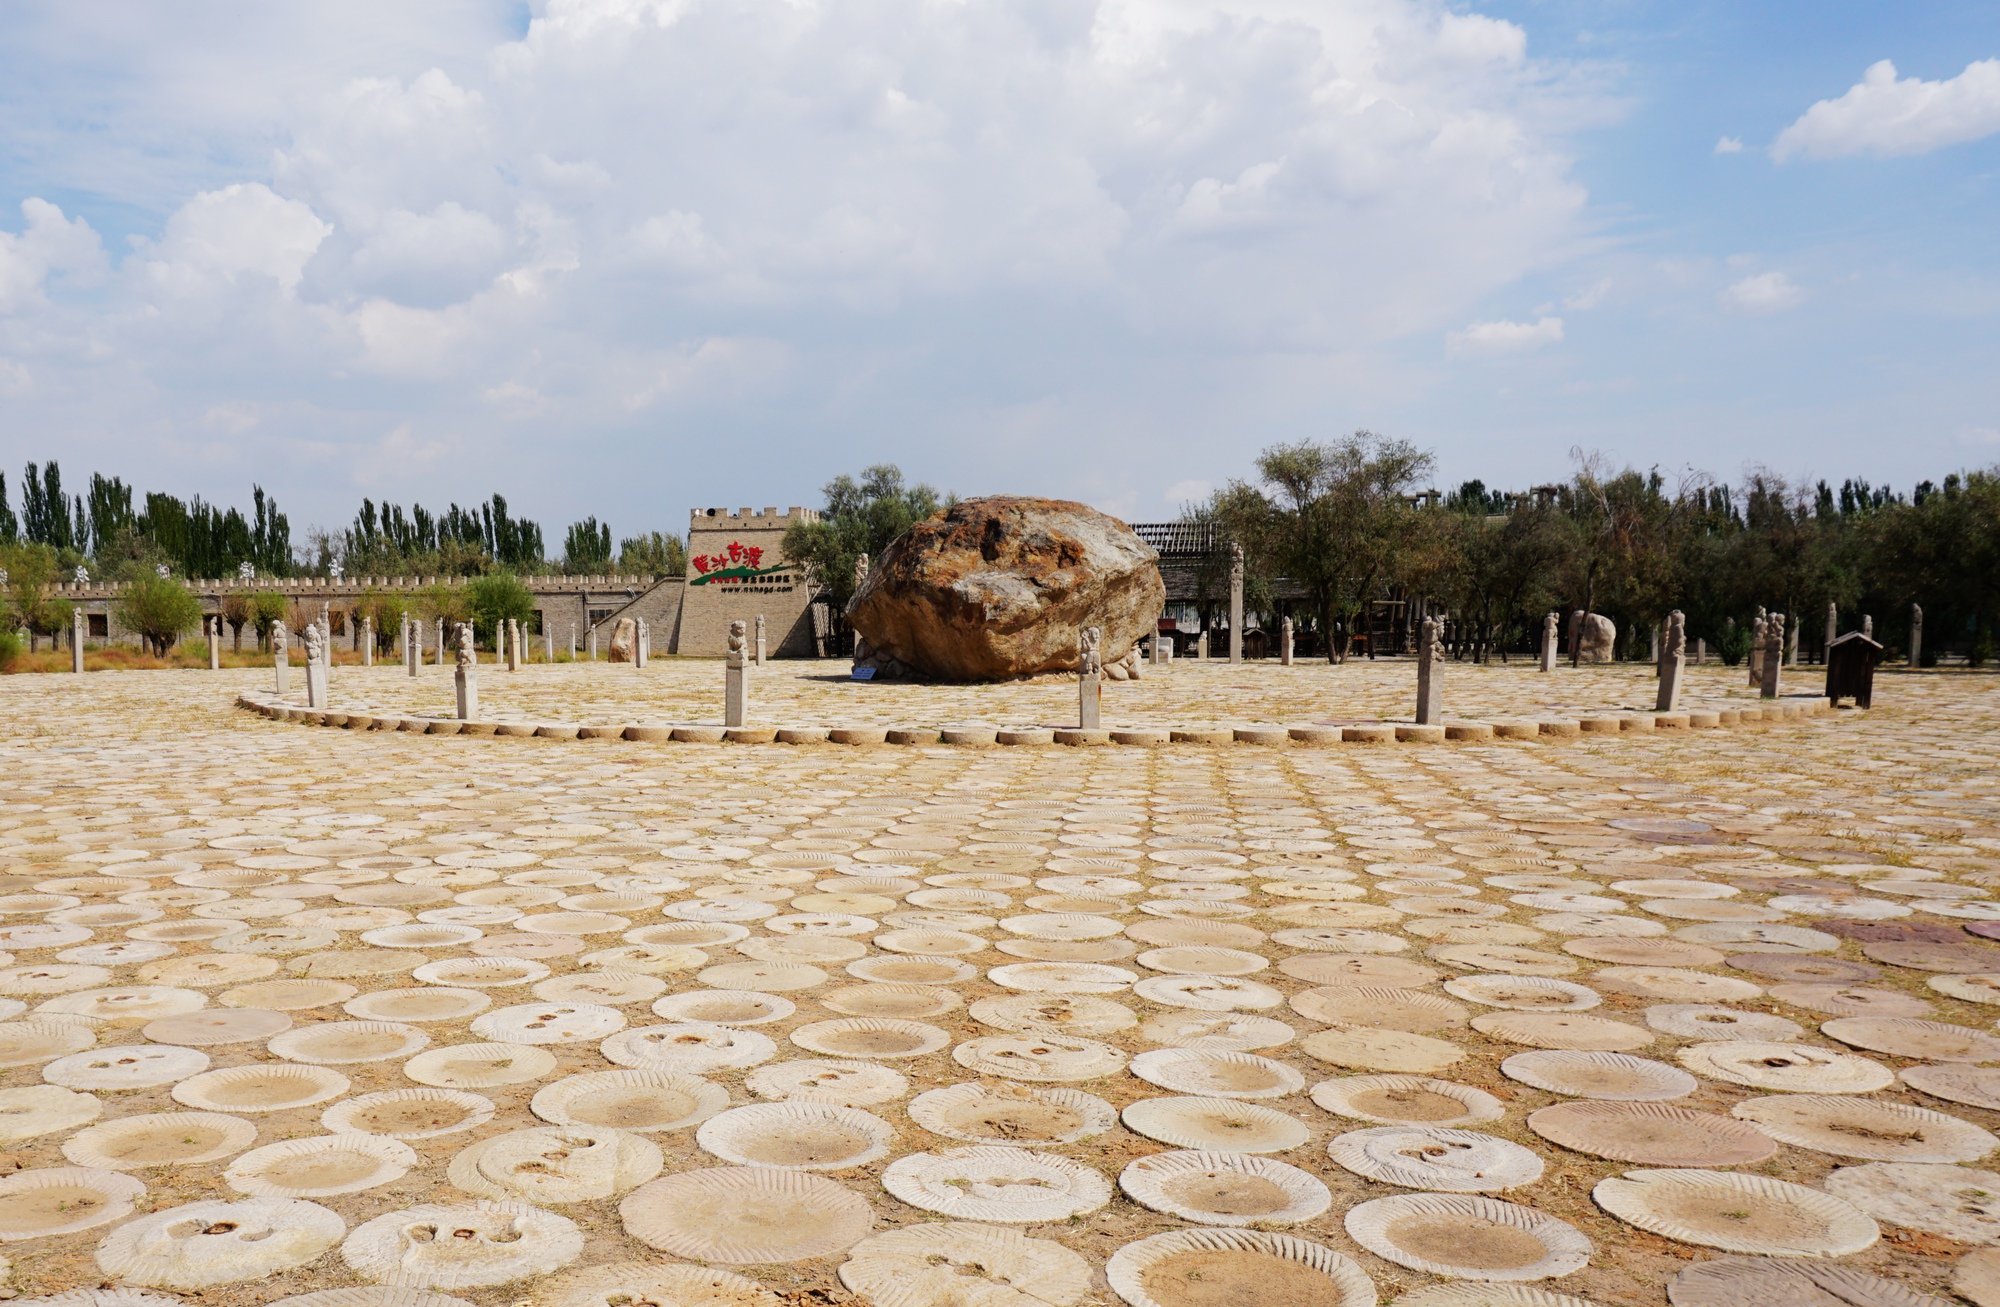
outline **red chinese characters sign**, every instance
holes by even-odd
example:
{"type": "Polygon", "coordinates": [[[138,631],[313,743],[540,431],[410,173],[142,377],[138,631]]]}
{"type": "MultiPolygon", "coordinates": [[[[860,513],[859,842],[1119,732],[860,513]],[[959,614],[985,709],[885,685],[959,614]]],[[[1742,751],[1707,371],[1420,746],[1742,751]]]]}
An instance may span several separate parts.
{"type": "Polygon", "coordinates": [[[745,545],[732,540],[722,552],[696,555],[690,560],[696,574],[691,584],[740,581],[763,577],[786,570],[783,562],[766,568],[761,565],[765,551],[762,547],[745,545]]]}

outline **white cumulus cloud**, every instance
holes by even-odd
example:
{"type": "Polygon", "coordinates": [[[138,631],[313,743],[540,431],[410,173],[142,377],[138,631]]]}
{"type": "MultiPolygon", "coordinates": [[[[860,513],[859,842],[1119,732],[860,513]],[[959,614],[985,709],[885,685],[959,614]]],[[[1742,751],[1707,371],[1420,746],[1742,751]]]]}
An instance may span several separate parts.
{"type": "Polygon", "coordinates": [[[98,235],[80,218],[67,220],[59,207],[39,198],[28,198],[21,205],[25,229],[18,235],[0,229],[0,312],[12,312],[44,305],[46,282],[51,273],[67,274],[87,280],[104,271],[105,261],[98,235]]]}
{"type": "Polygon", "coordinates": [[[1477,323],[1447,336],[1447,351],[1456,355],[1480,357],[1532,352],[1564,339],[1563,319],[1545,315],[1534,322],[1517,322],[1506,320],[1477,323]]]}
{"type": "Polygon", "coordinates": [[[1728,286],[1718,297],[1720,305],[1730,311],[1753,315],[1775,313],[1795,307],[1805,299],[1805,291],[1780,270],[1749,275],[1728,286]]]}
{"type": "MultiPolygon", "coordinates": [[[[829,461],[896,457],[882,433],[908,432],[964,491],[1029,458],[1120,489],[1134,466],[1102,432],[1146,430],[1161,452],[1207,449],[1214,423],[1173,394],[1201,394],[1216,410],[1288,403],[1267,370],[1293,375],[1300,408],[1326,384],[1316,363],[1433,340],[1494,293],[1565,260],[1588,240],[1585,191],[1570,175],[1568,83],[1533,64],[1522,27],[1433,0],[878,0],[537,0],[523,30],[507,31],[484,0],[253,7],[237,22],[174,23],[135,10],[45,3],[0,56],[0,72],[93,61],[24,112],[66,150],[64,182],[146,221],[108,289],[71,296],[97,238],[46,204],[0,243],[0,305],[29,319],[20,338],[87,340],[90,348],[32,355],[38,408],[13,425],[23,432],[150,430],[237,456],[255,451],[265,483],[344,518],[352,485],[382,489],[405,456],[411,493],[482,493],[475,485],[440,487],[421,450],[480,448],[480,479],[501,467],[555,495],[599,495],[579,446],[672,460],[690,479],[743,466],[731,423],[755,429],[764,467],[823,480],[829,461]],[[203,416],[237,403],[267,417],[238,433],[203,416]]],[[[1532,349],[1562,338],[1556,317],[1454,333],[1467,354],[1532,349]]]]}
{"type": "Polygon", "coordinates": [[[1770,149],[1773,158],[1781,162],[1792,157],[1827,158],[1866,154],[1882,157],[1916,155],[2000,133],[2000,58],[1970,63],[1958,77],[1940,81],[1898,77],[1893,63],[1884,59],[1867,68],[1862,80],[1839,98],[1818,102],[1780,134],[1770,149]]]}
{"type": "Polygon", "coordinates": [[[161,240],[145,252],[143,260],[154,279],[188,289],[193,281],[215,278],[235,282],[247,275],[268,278],[286,293],[298,286],[305,267],[332,228],[318,218],[307,204],[280,196],[262,183],[242,183],[194,196],[168,220],[161,240]]]}

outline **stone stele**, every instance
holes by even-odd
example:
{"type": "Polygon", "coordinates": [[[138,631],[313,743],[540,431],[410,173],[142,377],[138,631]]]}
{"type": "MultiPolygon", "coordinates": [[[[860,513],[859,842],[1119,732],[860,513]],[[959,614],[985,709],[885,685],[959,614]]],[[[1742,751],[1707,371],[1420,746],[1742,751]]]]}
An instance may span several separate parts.
{"type": "Polygon", "coordinates": [[[1078,668],[1080,629],[1092,625],[1101,629],[1100,655],[1107,675],[1124,680],[1113,668],[1129,671],[1137,641],[1153,633],[1166,596],[1155,553],[1126,524],[1080,503],[1030,497],[994,496],[965,500],[917,525],[890,543],[848,605],[847,619],[867,644],[856,655],[857,664],[871,661],[888,674],[904,673],[950,681],[994,681],[1078,668]]]}

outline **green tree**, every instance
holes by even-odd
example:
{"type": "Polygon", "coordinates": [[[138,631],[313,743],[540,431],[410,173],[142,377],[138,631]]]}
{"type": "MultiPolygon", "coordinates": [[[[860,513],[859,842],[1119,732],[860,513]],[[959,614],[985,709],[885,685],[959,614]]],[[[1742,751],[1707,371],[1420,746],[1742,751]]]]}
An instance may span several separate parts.
{"type": "Polygon", "coordinates": [[[564,572],[571,575],[599,575],[609,571],[612,557],[611,530],[609,524],[601,524],[593,516],[571,524],[566,533],[564,558],[562,564],[564,572]]]}
{"type": "Polygon", "coordinates": [[[140,635],[149,649],[164,657],[180,637],[198,624],[202,615],[201,602],[187,587],[174,578],[154,575],[128,583],[117,601],[118,617],[124,626],[140,635]]]}
{"type": "MultiPolygon", "coordinates": [[[[1432,456],[1410,444],[1364,431],[1331,443],[1307,441],[1271,447],[1257,458],[1258,483],[1232,482],[1217,497],[1217,513],[1226,530],[1263,569],[1304,589],[1324,633],[1352,629],[1381,589],[1417,562],[1427,526],[1408,498],[1433,465],[1432,456]]],[[[1328,661],[1344,661],[1346,640],[1328,638],[1328,661]]]]}
{"type": "Polygon", "coordinates": [[[622,574],[658,577],[676,577],[685,575],[687,563],[686,546],[677,535],[655,531],[621,541],[617,568],[622,574]]]}
{"type": "Polygon", "coordinates": [[[802,568],[817,591],[826,598],[836,612],[843,611],[854,593],[854,567],[862,553],[877,560],[889,543],[916,523],[925,520],[954,501],[925,483],[907,487],[900,469],[893,465],[876,465],[864,469],[859,481],[842,474],[823,487],[826,502],[818,522],[793,522],[781,540],[780,551],[787,561],[802,568]]]}
{"type": "Polygon", "coordinates": [[[417,592],[417,613],[429,623],[441,620],[445,623],[447,640],[451,635],[451,629],[457,625],[472,620],[473,614],[467,586],[453,586],[441,582],[424,587],[417,592]]]}
{"type": "Polygon", "coordinates": [[[70,601],[57,597],[55,587],[61,578],[61,560],[55,548],[46,544],[28,542],[0,549],[0,564],[8,573],[6,591],[11,622],[29,631],[31,648],[36,637],[55,638],[72,627],[73,606],[70,601]]]}
{"type": "Polygon", "coordinates": [[[475,637],[485,641],[493,648],[499,648],[498,627],[509,618],[527,624],[534,615],[534,596],[518,578],[508,573],[495,573],[470,581],[464,589],[465,598],[475,630],[475,637]]]}
{"type": "Polygon", "coordinates": [[[251,619],[260,649],[268,649],[272,632],[278,622],[285,620],[289,605],[285,596],[275,591],[256,591],[251,604],[251,619]]]}
{"type": "Polygon", "coordinates": [[[254,612],[254,595],[248,592],[238,591],[224,595],[221,601],[220,610],[222,618],[232,628],[232,650],[240,652],[242,629],[251,622],[254,612]]]}
{"type": "Polygon", "coordinates": [[[412,610],[411,601],[406,595],[382,590],[368,590],[354,601],[352,619],[358,621],[366,619],[371,623],[373,644],[378,655],[392,650],[404,616],[412,610]]]}

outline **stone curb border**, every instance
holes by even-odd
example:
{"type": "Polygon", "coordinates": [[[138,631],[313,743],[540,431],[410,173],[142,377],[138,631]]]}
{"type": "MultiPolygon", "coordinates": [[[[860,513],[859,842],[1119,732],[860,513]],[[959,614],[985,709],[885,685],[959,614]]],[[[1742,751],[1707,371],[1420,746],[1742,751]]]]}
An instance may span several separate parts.
{"type": "Polygon", "coordinates": [[[274,720],[358,730],[391,730],[420,734],[689,743],[990,746],[1155,747],[1179,745],[1283,747],[1287,745],[1492,743],[1497,740],[1557,742],[1591,736],[1672,734],[1802,719],[1832,712],[1824,696],[1781,699],[1757,705],[1665,713],[1632,712],[1584,717],[1461,721],[1438,725],[1400,723],[1216,728],[1130,728],[1122,729],[850,726],[844,727],[726,727],[712,725],[539,723],[394,716],[332,708],[315,710],[281,700],[239,694],[235,706],[274,720]]]}

